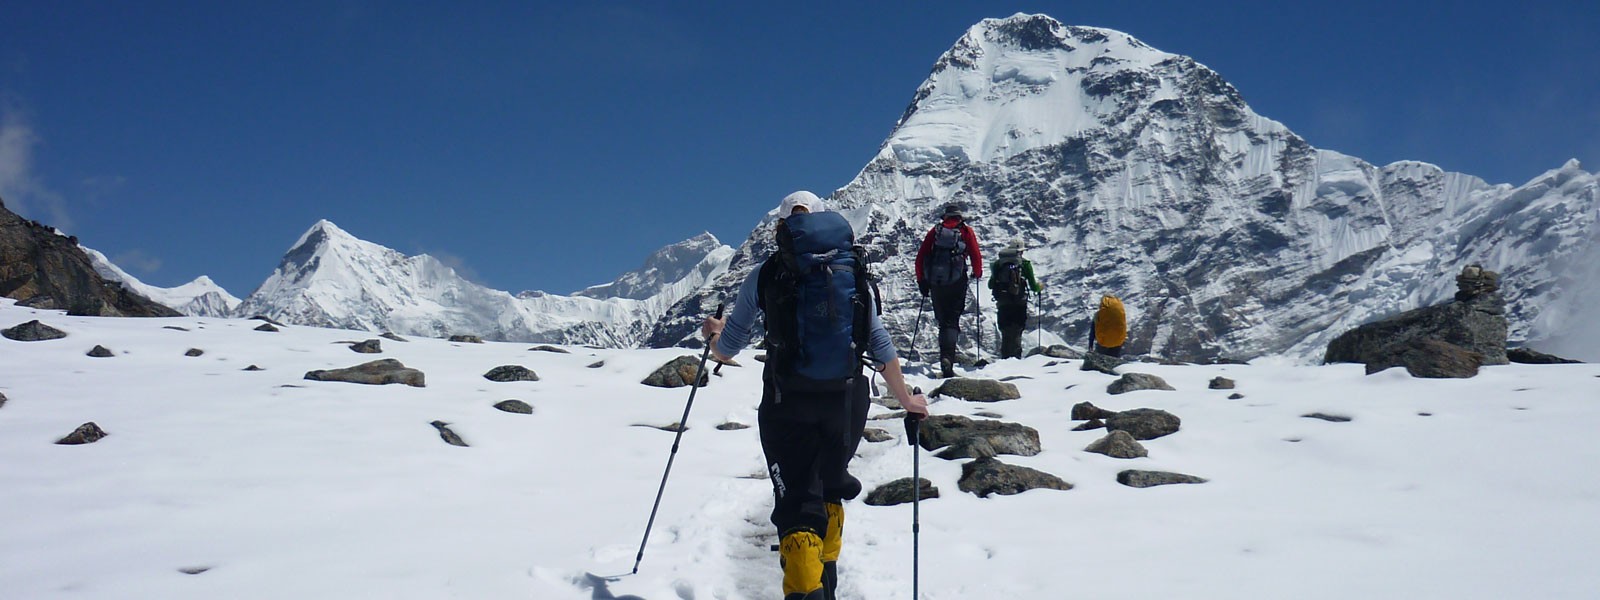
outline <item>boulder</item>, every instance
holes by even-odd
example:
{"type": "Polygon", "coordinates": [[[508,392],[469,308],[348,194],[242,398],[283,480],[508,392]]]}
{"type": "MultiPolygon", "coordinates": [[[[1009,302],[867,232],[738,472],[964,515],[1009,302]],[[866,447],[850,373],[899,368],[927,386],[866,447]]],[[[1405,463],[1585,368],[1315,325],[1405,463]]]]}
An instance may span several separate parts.
{"type": "Polygon", "coordinates": [[[1161,378],[1157,376],[1143,373],[1128,373],[1122,375],[1118,380],[1111,383],[1107,388],[1107,393],[1115,395],[1142,390],[1159,390],[1174,391],[1174,389],[1161,378]]]}
{"type": "Polygon", "coordinates": [[[185,356],[190,357],[197,357],[201,356],[205,353],[202,349],[194,348],[190,348],[185,352],[185,356]]]}
{"type": "Polygon", "coordinates": [[[81,425],[68,435],[60,439],[55,443],[59,445],[77,445],[94,443],[109,435],[93,422],[88,422],[81,425]]]}
{"type": "Polygon", "coordinates": [[[1143,488],[1173,484],[1191,484],[1204,483],[1209,480],[1195,476],[1177,473],[1157,471],[1131,470],[1126,470],[1118,473],[1117,478],[1118,483],[1135,488],[1143,488]]]}
{"type": "Polygon", "coordinates": [[[525,402],[514,399],[509,399],[500,402],[493,405],[494,408],[505,412],[519,414],[533,414],[533,407],[525,402]]]}
{"type": "Polygon", "coordinates": [[[586,366],[591,369],[600,368],[605,366],[605,361],[601,360],[590,364],[586,366]]]}
{"type": "Polygon", "coordinates": [[[539,381],[540,379],[536,373],[524,367],[517,365],[504,365],[493,368],[482,376],[490,381],[503,382],[530,381],[539,381]]]}
{"type": "Polygon", "coordinates": [[[1507,358],[1511,363],[1526,364],[1579,364],[1583,361],[1568,359],[1544,353],[1525,347],[1507,348],[1507,358]]]}
{"type": "Polygon", "coordinates": [[[1498,274],[1475,265],[1465,267],[1457,279],[1458,291],[1454,300],[1441,304],[1415,309],[1384,320],[1365,324],[1342,334],[1329,343],[1324,356],[1324,363],[1350,362],[1367,364],[1371,372],[1398,365],[1393,358],[1406,353],[1406,349],[1420,349],[1424,340],[1431,340],[1456,346],[1482,356],[1482,364],[1491,365],[1507,364],[1506,342],[1508,327],[1504,300],[1498,290],[1498,274]],[[1374,363],[1387,366],[1373,370],[1374,363]]]}
{"type": "Polygon", "coordinates": [[[989,420],[975,420],[959,415],[934,415],[923,420],[920,425],[919,438],[921,447],[930,451],[948,448],[935,456],[946,459],[989,457],[1002,454],[1033,456],[1042,451],[1037,430],[1020,424],[989,420]]]}
{"type": "Polygon", "coordinates": [[[980,458],[962,465],[962,475],[958,482],[958,489],[984,498],[992,494],[1012,495],[1035,489],[1071,490],[1073,485],[1053,475],[1030,468],[1006,464],[992,458],[980,458]]]}
{"type": "Polygon", "coordinates": [[[1034,347],[1026,353],[1026,357],[1030,357],[1041,354],[1052,358],[1072,360],[1082,358],[1084,353],[1075,350],[1065,345],[1057,345],[1045,347],[1034,347]]]}
{"type": "Polygon", "coordinates": [[[1481,354],[1450,343],[1434,339],[1414,338],[1406,342],[1384,346],[1381,350],[1367,356],[1365,370],[1368,375],[1398,366],[1404,367],[1414,378],[1470,378],[1477,375],[1479,367],[1485,364],[1485,357],[1481,354]]]}
{"type": "Polygon", "coordinates": [[[1105,428],[1106,426],[1105,422],[1099,419],[1090,419],[1072,429],[1072,431],[1085,431],[1105,428]]]}
{"type": "Polygon", "coordinates": [[[914,491],[919,498],[923,500],[939,497],[939,490],[926,478],[917,479],[918,489],[914,490],[911,477],[905,477],[882,485],[869,492],[864,501],[867,505],[876,506],[890,506],[913,502],[914,491]]]}
{"type": "Polygon", "coordinates": [[[36,319],[4,330],[0,330],[0,335],[8,339],[25,342],[50,340],[63,338],[67,336],[65,332],[46,325],[36,319]]]}
{"type": "Polygon", "coordinates": [[[252,364],[241,370],[244,371],[260,371],[265,370],[257,365],[252,364]]]}
{"type": "Polygon", "coordinates": [[[461,334],[453,335],[448,338],[449,342],[482,344],[484,341],[479,335],[461,334]]]}
{"type": "Polygon", "coordinates": [[[655,387],[673,388],[686,386],[692,382],[701,387],[708,385],[710,379],[708,374],[699,372],[699,358],[691,355],[685,355],[674,359],[663,365],[644,379],[641,383],[655,387]]]}
{"type": "Polygon", "coordinates": [[[1106,419],[1117,413],[1097,407],[1089,402],[1085,401],[1074,405],[1071,410],[1070,420],[1106,419]]]}
{"type": "Polygon", "coordinates": [[[935,398],[945,395],[968,401],[981,402],[993,402],[1021,398],[1020,393],[1014,384],[1002,382],[990,379],[982,379],[958,377],[945,380],[940,386],[932,391],[928,396],[935,398]]]}
{"type": "Polygon", "coordinates": [[[1116,458],[1127,459],[1144,457],[1148,456],[1147,450],[1127,432],[1122,430],[1113,430],[1105,436],[1095,441],[1084,449],[1088,452],[1097,453],[1116,458]]]}
{"type": "Polygon", "coordinates": [[[1096,352],[1091,352],[1084,355],[1080,370],[1085,371],[1095,371],[1104,373],[1113,376],[1117,376],[1116,368],[1126,363],[1119,358],[1110,356],[1096,352]]]}
{"type": "Polygon", "coordinates": [[[438,430],[440,437],[447,443],[454,446],[465,447],[469,446],[461,437],[448,427],[448,423],[436,420],[429,423],[438,430]]]}
{"type": "Polygon", "coordinates": [[[110,350],[101,345],[96,345],[86,353],[86,356],[101,358],[114,356],[114,353],[110,350]]]}
{"type": "Polygon", "coordinates": [[[1147,440],[1159,438],[1179,431],[1181,424],[1179,417],[1163,410],[1144,408],[1140,408],[1116,413],[1106,420],[1107,429],[1113,431],[1125,431],[1138,440],[1147,440]]]}
{"type": "Polygon", "coordinates": [[[279,328],[270,323],[263,323],[254,329],[255,331],[270,332],[280,332],[279,328]]]}
{"type": "Polygon", "coordinates": [[[381,385],[398,383],[415,387],[425,387],[425,376],[421,371],[406,367],[397,359],[381,359],[342,369],[326,370],[314,370],[306,373],[304,379],[316,381],[335,381],[375,385],[381,385]]]}
{"type": "Polygon", "coordinates": [[[1233,393],[1228,396],[1228,399],[1234,400],[1241,399],[1245,397],[1242,393],[1233,393]]]}
{"type": "Polygon", "coordinates": [[[387,339],[394,341],[405,343],[410,341],[392,332],[386,332],[378,336],[382,338],[387,339]]]}
{"type": "Polygon", "coordinates": [[[1231,389],[1235,389],[1236,384],[1233,380],[1219,376],[1211,380],[1208,385],[1209,389],[1218,390],[1231,389]]]}
{"type": "Polygon", "coordinates": [[[380,339],[369,339],[364,341],[352,344],[348,347],[353,351],[359,353],[365,353],[369,354],[382,352],[380,339]]]}
{"type": "Polygon", "coordinates": [[[896,438],[886,430],[877,428],[866,428],[863,432],[863,437],[867,442],[876,443],[890,441],[896,438]]]}
{"type": "Polygon", "coordinates": [[[570,354],[570,351],[562,348],[550,345],[541,345],[535,347],[529,348],[529,351],[534,351],[555,353],[570,354]]]}
{"type": "Polygon", "coordinates": [[[725,422],[716,426],[716,429],[724,431],[731,431],[749,429],[749,425],[737,422],[725,422]]]}

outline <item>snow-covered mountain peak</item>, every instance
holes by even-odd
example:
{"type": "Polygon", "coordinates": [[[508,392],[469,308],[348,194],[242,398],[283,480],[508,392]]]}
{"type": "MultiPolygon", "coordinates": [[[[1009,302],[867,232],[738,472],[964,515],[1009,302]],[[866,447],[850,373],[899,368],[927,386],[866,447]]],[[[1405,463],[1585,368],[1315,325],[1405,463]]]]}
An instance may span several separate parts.
{"type": "Polygon", "coordinates": [[[187,283],[171,288],[163,288],[147,284],[117,266],[101,252],[79,245],[89,257],[94,270],[106,279],[118,282],[132,291],[187,315],[207,317],[227,317],[239,306],[242,300],[232,295],[207,276],[202,275],[187,283]]]}
{"type": "MultiPolygon", "coordinates": [[[[707,231],[689,239],[663,247],[651,255],[639,269],[625,274],[610,283],[594,286],[578,291],[573,295],[597,298],[623,298],[643,300],[658,296],[686,278],[695,279],[691,283],[696,288],[709,280],[704,276],[725,266],[734,251],[707,231]],[[698,273],[702,277],[690,277],[698,273]]],[[[673,302],[683,295],[678,293],[673,302]]]]}

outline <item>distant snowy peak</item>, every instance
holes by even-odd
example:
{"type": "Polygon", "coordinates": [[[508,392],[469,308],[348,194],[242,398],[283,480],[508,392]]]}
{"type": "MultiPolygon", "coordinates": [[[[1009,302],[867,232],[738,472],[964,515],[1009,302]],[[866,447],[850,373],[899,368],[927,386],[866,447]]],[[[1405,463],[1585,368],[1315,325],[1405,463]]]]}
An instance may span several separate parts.
{"type": "Polygon", "coordinates": [[[723,244],[708,232],[662,248],[648,257],[641,268],[623,275],[611,283],[594,286],[578,291],[573,295],[597,298],[623,298],[643,300],[659,295],[675,284],[697,274],[702,275],[693,286],[703,285],[710,270],[725,267],[734,249],[723,244]]]}
{"type": "Polygon", "coordinates": [[[188,283],[170,288],[163,288],[147,284],[117,266],[102,253],[91,248],[80,246],[90,258],[94,270],[106,279],[118,282],[132,291],[187,315],[206,317],[228,317],[243,301],[232,295],[208,277],[203,275],[188,283]]]}
{"type": "Polygon", "coordinates": [[[879,153],[909,164],[945,161],[986,162],[1003,160],[1035,149],[1058,144],[1084,132],[1119,124],[1133,110],[1179,96],[1185,80],[1197,75],[1244,106],[1236,91],[1216,74],[1186,57],[1159,51],[1122,32],[1094,27],[1067,26],[1049,16],[1019,14],[1003,19],[987,19],[975,25],[938,60],[879,153]]]}

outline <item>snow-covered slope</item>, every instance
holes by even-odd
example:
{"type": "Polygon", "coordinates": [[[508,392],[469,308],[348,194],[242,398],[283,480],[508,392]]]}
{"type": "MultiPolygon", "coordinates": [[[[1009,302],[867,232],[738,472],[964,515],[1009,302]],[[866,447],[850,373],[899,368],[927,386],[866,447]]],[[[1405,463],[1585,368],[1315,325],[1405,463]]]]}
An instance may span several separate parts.
{"type": "MultiPolygon", "coordinates": [[[[290,249],[276,270],[237,310],[240,315],[265,315],[289,323],[437,337],[469,333],[491,340],[585,344],[619,347],[636,346],[663,310],[708,279],[720,275],[732,251],[705,235],[685,243],[701,250],[698,261],[684,267],[679,280],[633,281],[632,291],[644,291],[646,282],[655,292],[642,298],[599,298],[530,292],[514,295],[470,282],[436,259],[426,254],[410,257],[389,248],[359,239],[326,220],[314,224],[290,249]]],[[[693,252],[678,253],[686,260],[693,252]]]]}
{"type": "Polygon", "coordinates": [[[704,285],[731,256],[734,249],[721,243],[715,236],[707,232],[684,241],[664,247],[651,255],[640,269],[626,273],[611,283],[593,286],[577,292],[572,295],[596,298],[623,298],[646,300],[655,297],[671,298],[672,303],[704,285]]]}
{"type": "MultiPolygon", "coordinates": [[[[1492,184],[1417,161],[1377,167],[1354,157],[1313,147],[1282,124],[1255,113],[1219,74],[1187,57],[1158,51],[1118,31],[1064,25],[1044,15],[1021,15],[984,21],[971,28],[936,64],[880,150],[853,181],[831,195],[830,204],[851,217],[861,239],[880,261],[888,321],[903,343],[913,330],[919,304],[910,268],[918,242],[945,202],[965,204],[989,258],[1011,239],[1023,239],[1046,287],[1042,337],[1083,343],[1095,301],[1104,292],[1123,297],[1131,318],[1130,350],[1191,360],[1279,355],[1315,361],[1328,340],[1350,326],[1451,297],[1454,273],[1474,262],[1502,273],[1514,340],[1551,341],[1575,324],[1600,322],[1582,290],[1596,287],[1597,177],[1573,161],[1519,187],[1492,184]]],[[[770,212],[735,254],[726,277],[677,306],[652,332],[651,345],[674,345],[770,251],[770,212]]],[[[987,346],[994,348],[992,301],[984,297],[987,346]]],[[[1600,358],[1593,342],[1586,350],[1557,345],[1572,353],[1600,358]]]]}
{"type": "Polygon", "coordinates": [[[232,315],[242,301],[203,275],[188,283],[170,288],[164,288],[146,284],[113,263],[101,252],[79,245],[90,257],[93,268],[104,278],[118,282],[132,291],[187,315],[209,317],[222,317],[232,315]]]}
{"type": "MultiPolygon", "coordinates": [[[[572,585],[584,573],[629,573],[675,434],[646,427],[679,421],[688,390],[649,388],[637,382],[683,350],[573,350],[572,355],[527,351],[527,344],[455,344],[424,338],[383,344],[380,356],[355,354],[337,341],[363,339],[361,332],[290,326],[277,333],[252,331],[259,322],[195,317],[152,319],[68,317],[0,301],[0,329],[37,318],[70,334],[61,340],[0,344],[0,597],[33,600],[90,598],[233,599],[329,598],[582,600],[612,598],[761,600],[779,597],[780,575],[757,429],[718,430],[727,421],[755,425],[760,371],[730,367],[698,391],[638,574],[612,582],[604,593],[572,585]],[[377,358],[394,358],[425,373],[427,388],[304,381],[306,371],[349,366],[377,358]],[[60,446],[53,442],[89,420],[110,434],[92,445],[60,446]],[[481,375],[506,363],[539,373],[539,382],[489,383],[481,375]],[[532,405],[531,416],[499,412],[491,406],[512,397],[532,405]],[[445,421],[470,447],[450,447],[429,424],[445,421]],[[116,352],[110,359],[83,356],[96,343],[116,352]]],[[[964,463],[920,453],[920,471],[941,493],[920,503],[920,587],[927,599],[1152,598],[1346,600],[1354,598],[1589,599],[1600,583],[1591,555],[1600,530],[1595,504],[1600,495],[1600,404],[1594,401],[1597,365],[1495,366],[1468,380],[1414,380],[1398,369],[1364,377],[1360,366],[1125,366],[1165,378],[1177,391],[1104,392],[1112,377],[1041,357],[990,365],[981,376],[1013,379],[1021,399],[975,404],[947,397],[931,405],[935,414],[995,413],[1038,430],[1042,453],[1000,460],[1054,474],[1076,487],[979,498],[957,487],[964,463]],[[1143,443],[1150,456],[1124,460],[1082,451],[1104,431],[1072,431],[1071,405],[1085,400],[1114,411],[1151,406],[1181,417],[1180,432],[1143,443]],[[1205,484],[1137,489],[1115,483],[1123,469],[1170,470],[1208,478],[1205,484]],[[1209,390],[1207,382],[1220,374],[1238,382],[1238,390],[1209,390]],[[1342,424],[1302,417],[1312,411],[1353,418],[1342,424]]],[[[843,598],[910,599],[912,506],[870,507],[859,499],[848,501],[840,580],[843,598]]],[[[913,452],[891,410],[873,406],[888,441],[862,444],[851,470],[869,490],[912,473],[913,452]]]]}

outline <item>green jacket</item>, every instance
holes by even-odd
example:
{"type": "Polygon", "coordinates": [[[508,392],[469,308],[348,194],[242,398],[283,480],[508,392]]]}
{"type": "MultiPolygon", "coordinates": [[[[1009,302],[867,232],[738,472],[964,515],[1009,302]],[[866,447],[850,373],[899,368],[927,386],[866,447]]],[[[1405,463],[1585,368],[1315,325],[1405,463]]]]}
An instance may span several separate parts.
{"type": "Polygon", "coordinates": [[[1031,262],[1025,258],[1017,257],[1003,257],[992,264],[988,285],[994,296],[998,299],[1001,292],[996,288],[997,278],[993,276],[1009,263],[1020,262],[1020,272],[1030,289],[1036,294],[1042,292],[1042,286],[1036,279],[1031,262]]]}

